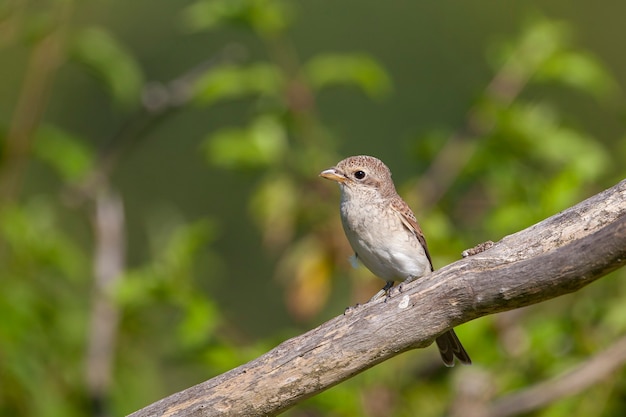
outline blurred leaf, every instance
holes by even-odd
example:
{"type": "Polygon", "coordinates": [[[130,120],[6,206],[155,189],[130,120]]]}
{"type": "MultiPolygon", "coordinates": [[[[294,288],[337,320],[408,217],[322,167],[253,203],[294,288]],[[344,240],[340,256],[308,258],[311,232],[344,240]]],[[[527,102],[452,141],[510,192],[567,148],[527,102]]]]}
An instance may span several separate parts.
{"type": "Polygon", "coordinates": [[[519,104],[512,105],[501,120],[500,128],[505,128],[508,134],[519,137],[522,143],[526,143],[526,150],[530,156],[553,166],[570,166],[575,169],[581,179],[588,181],[593,180],[603,173],[609,165],[609,156],[601,143],[594,138],[579,130],[568,127],[559,121],[554,107],[543,104],[535,103],[531,105],[519,104]]]}
{"type": "Polygon", "coordinates": [[[544,186],[542,191],[540,204],[541,208],[547,212],[557,212],[577,202],[580,191],[581,181],[574,169],[565,169],[554,177],[548,180],[544,186]]]}
{"type": "Polygon", "coordinates": [[[242,361],[240,353],[241,348],[237,346],[219,345],[217,346],[213,346],[204,353],[204,362],[216,373],[222,373],[241,365],[242,361]]]}
{"type": "Polygon", "coordinates": [[[91,27],[80,31],[73,36],[70,52],[73,59],[87,68],[108,88],[114,100],[126,106],[130,106],[139,102],[140,94],[143,84],[143,75],[139,66],[132,54],[121,44],[107,30],[95,27],[91,27]]]}
{"type": "Polygon", "coordinates": [[[510,43],[500,49],[495,56],[494,64],[500,71],[503,67],[508,73],[507,78],[512,75],[526,79],[533,75],[539,81],[554,81],[566,84],[593,95],[599,98],[606,97],[617,90],[617,83],[604,66],[595,58],[585,51],[572,50],[571,29],[567,23],[548,20],[542,17],[535,17],[528,25],[518,40],[510,43]]]}
{"type": "Polygon", "coordinates": [[[84,264],[84,256],[65,235],[57,224],[57,220],[50,203],[43,199],[33,199],[23,206],[7,205],[0,210],[0,235],[11,251],[12,259],[12,267],[24,274],[41,269],[62,274],[67,277],[77,277],[77,273],[84,264]]]}
{"type": "Polygon", "coordinates": [[[76,408],[75,402],[68,402],[65,394],[72,389],[80,369],[67,363],[67,357],[75,357],[83,352],[85,337],[85,308],[89,271],[86,254],[60,223],[54,200],[40,197],[29,199],[22,204],[5,204],[0,207],[0,283],[0,343],[2,354],[0,365],[0,405],[0,409],[7,415],[51,415],[57,412],[64,415],[74,416],[76,408]],[[38,401],[32,402],[32,396],[40,389],[46,392],[38,401]],[[55,408],[52,413],[48,407],[55,408]]]}
{"type": "Polygon", "coordinates": [[[386,72],[375,60],[368,56],[360,54],[351,55],[345,54],[324,54],[313,58],[306,64],[304,70],[309,81],[316,89],[320,89],[334,85],[353,85],[361,89],[369,96],[375,98],[379,98],[388,94],[391,89],[391,81],[386,72]]]}
{"type": "Polygon", "coordinates": [[[498,69],[507,65],[513,65],[517,74],[531,74],[535,72],[538,67],[548,59],[556,52],[563,49],[568,42],[570,35],[570,27],[566,23],[549,20],[540,16],[535,16],[526,25],[521,35],[516,39],[502,46],[496,50],[496,53],[491,55],[494,67],[498,69]]]}
{"type": "Polygon", "coordinates": [[[614,79],[599,61],[587,53],[583,52],[563,52],[555,54],[540,67],[536,77],[541,80],[562,82],[595,96],[599,98],[606,97],[617,90],[617,85],[614,79]]]}
{"type": "Polygon", "coordinates": [[[169,274],[173,276],[180,274],[188,276],[189,269],[200,252],[215,235],[215,225],[207,219],[203,219],[189,224],[184,224],[173,230],[168,241],[164,245],[163,252],[155,258],[161,260],[163,269],[169,274]]]}
{"type": "Polygon", "coordinates": [[[572,129],[564,127],[560,127],[553,130],[549,136],[549,140],[539,141],[536,150],[537,154],[542,156],[551,162],[559,162],[563,165],[571,168],[581,182],[589,182],[594,181],[603,174],[605,173],[610,165],[610,158],[602,144],[595,139],[582,132],[572,129]]]}
{"type": "Polygon", "coordinates": [[[190,224],[171,226],[156,240],[153,257],[154,261],[135,269],[127,271],[123,278],[119,282],[115,292],[116,298],[122,305],[144,305],[156,299],[161,299],[177,305],[185,305],[189,297],[193,297],[194,289],[192,270],[194,263],[199,255],[207,256],[200,251],[214,235],[214,226],[210,221],[204,219],[190,224]]]}
{"type": "Polygon", "coordinates": [[[281,247],[292,239],[296,212],[298,205],[298,191],[293,182],[287,174],[282,175],[265,178],[257,188],[250,202],[250,214],[262,230],[263,236],[264,244],[272,248],[281,247]]]}
{"type": "MultiPolygon", "coordinates": [[[[498,128],[507,135],[511,135],[513,143],[517,139],[526,151],[533,151],[532,147],[544,143],[546,139],[558,126],[559,121],[554,107],[544,103],[530,103],[518,102],[501,112],[498,128]]],[[[541,152],[536,153],[541,156],[541,152]]]]}
{"type": "Polygon", "coordinates": [[[256,168],[270,165],[278,160],[284,153],[287,147],[286,133],[284,126],[272,117],[261,117],[256,120],[247,128],[231,128],[219,130],[207,138],[203,145],[206,156],[210,163],[216,166],[226,168],[256,168]]]}
{"type": "Polygon", "coordinates": [[[539,316],[529,320],[528,326],[531,345],[530,349],[538,353],[536,360],[541,362],[541,369],[548,372],[553,372],[565,366],[563,360],[559,363],[558,358],[567,354],[566,350],[571,349],[571,336],[562,330],[564,323],[559,320],[547,320],[539,316]]]}
{"type": "Polygon", "coordinates": [[[278,270],[278,276],[281,281],[285,282],[287,286],[286,303],[291,315],[300,320],[309,320],[317,314],[327,302],[331,288],[331,261],[326,255],[324,247],[319,240],[312,236],[304,238],[292,245],[281,261],[278,270]]]}
{"type": "Polygon", "coordinates": [[[227,25],[248,27],[261,35],[274,35],[284,30],[289,23],[290,9],[285,1],[277,0],[199,0],[184,10],[183,17],[186,26],[192,31],[211,30],[227,25]]]}
{"type": "Polygon", "coordinates": [[[198,0],[183,10],[183,19],[185,24],[189,29],[194,31],[207,30],[213,30],[231,21],[238,21],[237,17],[242,15],[243,6],[245,2],[240,0],[198,0]]]}
{"type": "Polygon", "coordinates": [[[258,63],[247,67],[243,67],[232,65],[224,65],[209,71],[196,82],[196,92],[195,96],[198,102],[206,105],[214,103],[221,100],[233,99],[253,95],[264,95],[276,97],[280,95],[283,85],[283,81],[279,71],[274,65],[265,63],[258,63]]]}
{"type": "Polygon", "coordinates": [[[519,100],[509,106],[499,110],[496,126],[490,136],[484,139],[467,168],[468,174],[482,176],[486,189],[497,204],[490,209],[487,223],[493,234],[508,233],[531,224],[578,201],[586,185],[595,181],[605,173],[610,165],[610,158],[601,142],[580,130],[565,125],[560,119],[556,108],[550,104],[538,103],[527,104],[519,100]],[[525,178],[521,182],[514,178],[525,178]]]}
{"type": "MultiPolygon", "coordinates": [[[[626,333],[626,305],[622,302],[614,302],[607,304],[607,311],[604,315],[603,320],[613,331],[615,335],[618,335],[626,333]]],[[[617,293],[619,294],[623,296],[623,294],[617,293]]]]}
{"type": "Polygon", "coordinates": [[[533,223],[535,211],[528,208],[528,203],[518,203],[507,201],[506,204],[503,204],[496,208],[490,215],[486,222],[486,225],[494,236],[498,236],[503,233],[510,233],[528,226],[533,223]]]}
{"type": "MultiPolygon", "coordinates": [[[[295,417],[303,417],[309,415],[336,417],[365,416],[380,416],[383,414],[368,413],[363,410],[361,395],[357,395],[357,393],[362,394],[363,390],[372,384],[365,384],[363,380],[365,376],[360,376],[358,380],[351,379],[319,394],[311,399],[304,402],[296,408],[295,417]],[[310,407],[313,403],[315,407],[310,407]]],[[[395,417],[395,414],[389,414],[395,417]]]]}
{"type": "Polygon", "coordinates": [[[164,277],[158,274],[154,266],[147,266],[135,269],[125,272],[123,278],[119,280],[114,292],[114,297],[117,303],[123,307],[134,306],[139,306],[147,304],[155,299],[155,295],[163,286],[164,277]]]}
{"type": "Polygon", "coordinates": [[[221,336],[219,343],[209,346],[203,354],[203,361],[208,367],[213,375],[214,374],[226,372],[267,352],[273,346],[267,345],[263,345],[261,341],[253,345],[245,345],[232,343],[221,336]]]}
{"type": "Polygon", "coordinates": [[[84,141],[56,127],[48,125],[41,128],[38,132],[33,151],[36,156],[47,163],[59,173],[65,180],[72,181],[80,180],[92,168],[94,156],[93,150],[88,147],[84,141]]]}
{"type": "Polygon", "coordinates": [[[185,311],[185,315],[183,320],[178,329],[178,338],[183,345],[193,347],[204,343],[212,337],[216,327],[218,325],[220,316],[217,308],[214,304],[204,297],[192,294],[181,306],[185,311]]]}

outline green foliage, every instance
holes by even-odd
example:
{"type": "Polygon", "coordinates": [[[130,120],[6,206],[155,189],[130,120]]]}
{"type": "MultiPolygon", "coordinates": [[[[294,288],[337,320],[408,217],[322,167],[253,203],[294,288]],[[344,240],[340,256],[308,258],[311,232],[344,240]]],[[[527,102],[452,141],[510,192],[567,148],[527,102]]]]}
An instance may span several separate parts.
{"type": "Polygon", "coordinates": [[[34,155],[44,162],[48,164],[66,181],[76,181],[82,179],[94,167],[94,152],[86,145],[84,141],[65,132],[54,126],[43,126],[38,133],[34,149],[34,155]]]}
{"type": "Polygon", "coordinates": [[[371,97],[376,98],[389,94],[391,87],[391,81],[385,71],[378,62],[366,55],[332,54],[324,54],[313,58],[305,65],[304,70],[311,85],[316,89],[321,89],[335,85],[354,85],[358,87],[371,97]]]}
{"type": "Polygon", "coordinates": [[[485,139],[468,167],[471,173],[488,179],[492,183],[487,187],[496,191],[495,199],[508,202],[500,206],[488,217],[492,234],[504,231],[512,232],[545,217],[549,213],[553,213],[578,201],[581,197],[580,192],[583,185],[593,183],[606,174],[610,165],[610,156],[603,145],[584,132],[564,125],[555,113],[556,109],[552,105],[535,103],[531,104],[519,102],[501,110],[498,122],[492,134],[485,139]],[[516,182],[515,178],[524,178],[524,182],[516,182]]]}
{"type": "Polygon", "coordinates": [[[59,229],[58,222],[50,202],[44,199],[36,199],[23,206],[11,205],[5,205],[0,213],[0,226],[3,239],[4,250],[9,252],[11,262],[5,271],[8,277],[12,271],[16,272],[16,277],[26,275],[35,277],[41,273],[38,268],[53,274],[50,276],[60,275],[66,278],[77,277],[84,266],[84,254],[80,253],[70,238],[59,229]]]}
{"type": "Polygon", "coordinates": [[[197,1],[186,9],[183,16],[187,27],[194,31],[219,29],[224,26],[232,25],[236,27],[242,27],[251,29],[257,34],[263,36],[270,36],[278,34],[285,30],[289,23],[290,9],[285,1],[275,0],[203,0],[197,1]]]}
{"type": "Polygon", "coordinates": [[[297,187],[288,175],[282,175],[268,176],[258,185],[250,201],[249,211],[251,216],[261,230],[266,231],[265,238],[279,246],[292,240],[294,229],[294,217],[299,207],[299,203],[298,199],[299,195],[297,187]]]}
{"type": "Polygon", "coordinates": [[[570,28],[565,23],[552,21],[542,18],[535,17],[527,24],[525,29],[517,40],[508,42],[497,49],[497,53],[494,53],[492,59],[494,68],[499,69],[510,64],[512,73],[516,76],[531,76],[549,60],[556,54],[560,53],[568,42],[570,35],[570,28]]]}
{"type": "Polygon", "coordinates": [[[277,69],[273,65],[265,63],[259,63],[246,67],[240,67],[233,65],[224,65],[209,71],[202,77],[198,81],[195,87],[196,97],[201,104],[212,104],[221,100],[231,99],[257,95],[274,97],[278,97],[282,88],[282,82],[281,75],[277,69]]]}
{"type": "Polygon", "coordinates": [[[59,226],[59,222],[48,201],[37,199],[23,205],[4,206],[0,212],[0,230],[3,265],[0,280],[0,309],[3,318],[0,322],[0,341],[3,359],[0,363],[1,381],[3,388],[0,398],[0,412],[5,415],[29,415],[50,416],[64,413],[74,416],[77,403],[66,401],[78,395],[82,387],[74,382],[80,377],[80,367],[67,365],[67,358],[77,357],[84,348],[86,322],[84,314],[85,300],[81,295],[88,289],[84,278],[88,269],[84,252],[77,248],[72,239],[59,226]],[[36,395],[42,401],[31,401],[36,395]],[[45,395],[39,397],[40,389],[45,395]]]}
{"type": "Polygon", "coordinates": [[[266,167],[276,163],[285,154],[287,143],[284,128],[278,121],[269,117],[263,117],[254,121],[250,127],[243,129],[233,128],[220,130],[212,134],[208,139],[205,147],[207,158],[211,163],[225,168],[242,167],[266,167]]]}
{"type": "Polygon", "coordinates": [[[552,81],[566,84],[579,90],[584,91],[599,98],[615,95],[618,87],[613,78],[599,60],[588,53],[582,52],[563,51],[551,57],[538,71],[537,76],[539,80],[548,82],[552,81]]]}
{"type": "Polygon", "coordinates": [[[148,305],[160,300],[179,304],[186,308],[186,302],[194,297],[194,290],[191,271],[197,256],[201,254],[214,234],[212,225],[208,221],[204,220],[196,223],[187,225],[171,226],[160,232],[162,236],[154,242],[155,252],[151,258],[155,260],[145,265],[128,271],[127,275],[120,283],[115,292],[115,298],[122,306],[135,306],[148,305]]]}
{"type": "Polygon", "coordinates": [[[285,303],[295,319],[304,320],[314,317],[326,304],[330,293],[333,267],[320,236],[307,237],[296,234],[300,227],[311,228],[317,201],[314,193],[297,185],[297,180],[307,177],[329,161],[338,159],[333,153],[333,142],[324,142],[326,135],[321,122],[315,117],[313,108],[316,95],[327,89],[335,87],[357,87],[369,97],[377,99],[390,93],[392,82],[380,63],[366,54],[344,53],[322,53],[301,64],[290,47],[287,34],[292,14],[284,2],[273,0],[245,0],[233,1],[197,1],[185,11],[185,19],[190,29],[214,31],[221,28],[245,28],[267,43],[267,59],[245,64],[221,64],[207,70],[194,85],[195,103],[204,106],[216,106],[232,99],[248,98],[253,100],[251,121],[247,127],[231,127],[211,131],[205,138],[202,148],[211,166],[232,171],[256,170],[258,177],[249,202],[249,214],[260,230],[265,247],[271,252],[284,251],[277,261],[275,276],[297,277],[287,284],[285,303]]]}
{"type": "MultiPolygon", "coordinates": [[[[12,60],[6,63],[25,83],[14,94],[4,81],[0,88],[18,97],[23,113],[3,121],[0,183],[0,416],[81,416],[90,413],[89,402],[97,398],[115,415],[122,415],[166,395],[249,361],[287,338],[343,311],[346,303],[366,300],[378,283],[365,269],[349,269],[349,253],[338,218],[336,190],[315,175],[348,153],[366,152],[382,138],[361,137],[349,144],[349,109],[322,109],[318,95],[337,86],[360,91],[356,100],[394,97],[393,76],[402,72],[372,56],[325,45],[320,49],[299,46],[297,11],[307,6],[281,0],[195,0],[181,12],[187,34],[180,44],[201,38],[212,52],[214,39],[237,38],[247,58],[216,55],[200,75],[196,69],[160,86],[167,93],[183,91],[175,111],[139,108],[144,76],[142,49],[128,47],[131,32],[95,24],[90,3],[53,0],[40,4],[29,1],[0,4],[0,46],[12,60]],[[98,197],[113,189],[120,192],[125,206],[128,251],[115,247],[126,259],[123,272],[110,288],[94,283],[94,252],[102,237],[93,227],[98,197]],[[112,381],[101,394],[85,383],[87,343],[94,303],[107,300],[121,317],[113,342],[112,381]],[[193,218],[182,207],[162,212],[156,198],[178,204],[164,183],[150,189],[155,178],[175,178],[192,165],[187,160],[169,171],[170,158],[184,138],[202,138],[192,147],[204,157],[212,184],[199,174],[188,181],[202,183],[202,207],[192,207],[193,218]],[[86,72],[105,87],[89,98],[118,103],[114,114],[85,115],[77,106],[63,114],[64,101],[55,94],[72,86],[55,79],[57,70],[65,75],[86,72]],[[253,267],[254,276],[233,276],[228,256],[253,267]],[[234,313],[219,285],[251,305],[234,313]],[[160,146],[166,149],[168,167],[145,164],[160,146]],[[247,331],[262,324],[275,333],[256,340],[247,331]],[[327,126],[326,116],[338,111],[348,127],[327,126]],[[200,114],[210,121],[187,131],[190,114],[200,114]],[[15,172],[19,191],[12,196],[2,185],[15,172]],[[233,216],[235,225],[224,219],[197,216],[207,212],[233,216]],[[245,186],[246,198],[240,196],[230,183],[245,186]],[[256,268],[260,256],[273,270],[256,268]],[[95,142],[111,145],[105,150],[96,150],[95,142]],[[269,287],[272,274],[278,287],[269,287]]],[[[600,59],[578,45],[570,25],[534,16],[517,37],[490,50],[493,78],[470,110],[463,139],[455,143],[449,127],[413,138],[411,162],[426,169],[453,142],[447,169],[455,173],[439,197],[427,204],[416,177],[396,180],[399,189],[417,211],[437,267],[456,260],[462,250],[486,239],[496,240],[566,208],[623,177],[624,141],[605,140],[584,117],[574,117],[562,97],[581,97],[597,106],[612,106],[620,96],[619,85],[600,59]]],[[[433,349],[401,355],[287,411],[288,416],[440,416],[454,408],[459,382],[474,383],[475,369],[496,397],[553,377],[597,352],[626,331],[625,283],[622,272],[580,292],[536,307],[476,320],[456,329],[476,364],[470,369],[440,369],[433,349]]],[[[540,416],[581,416],[596,413],[598,403],[607,415],[623,415],[624,375],[619,376],[538,412],[540,416]]],[[[157,60],[184,70],[185,62],[171,47],[157,60]]],[[[382,147],[403,155],[391,132],[382,147]]],[[[402,51],[403,59],[429,60],[402,51]]],[[[111,12],[106,19],[122,19],[111,12]]]]}
{"type": "Polygon", "coordinates": [[[143,75],[140,68],[132,54],[106,30],[98,27],[90,27],[79,30],[72,38],[73,42],[70,47],[70,53],[73,60],[87,68],[109,91],[112,99],[122,105],[129,107],[137,104],[143,84],[143,75]]]}
{"type": "MultiPolygon", "coordinates": [[[[526,227],[582,200],[602,187],[616,167],[614,148],[577,125],[565,121],[559,106],[551,93],[540,95],[526,93],[551,84],[573,90],[580,94],[594,99],[614,97],[618,94],[616,81],[599,62],[587,52],[574,47],[568,25],[535,18],[517,41],[506,45],[498,53],[495,79],[505,84],[493,83],[470,114],[476,136],[468,139],[458,152],[470,152],[458,178],[451,186],[440,204],[451,209],[446,222],[441,221],[442,214],[438,209],[425,217],[422,223],[435,228],[430,235],[431,253],[440,253],[460,236],[466,236],[459,249],[470,247],[481,240],[493,240],[526,227]],[[479,210],[467,211],[463,205],[477,201],[479,210]],[[481,237],[468,241],[466,229],[481,237]]],[[[594,293],[599,286],[576,295],[551,301],[531,309],[509,314],[517,320],[507,320],[505,315],[485,318],[462,327],[471,329],[466,349],[489,358],[492,364],[501,363],[489,372],[489,378],[502,392],[527,387],[533,381],[541,381],[562,373],[601,348],[593,335],[609,323],[621,326],[624,312],[619,293],[604,296],[594,293]],[[473,347],[471,339],[488,342],[473,347]],[[501,349],[483,352],[486,345],[501,349]],[[571,312],[584,309],[582,315],[571,312]]],[[[560,416],[585,414],[571,407],[575,403],[584,408],[587,400],[566,399],[544,410],[541,415],[560,416]]],[[[432,135],[420,149],[434,159],[447,139],[440,135],[432,135]]],[[[475,354],[473,358],[478,364],[482,362],[475,354]]],[[[601,401],[611,404],[613,397],[601,401]]],[[[439,415],[442,411],[434,411],[428,415],[439,415]]]]}

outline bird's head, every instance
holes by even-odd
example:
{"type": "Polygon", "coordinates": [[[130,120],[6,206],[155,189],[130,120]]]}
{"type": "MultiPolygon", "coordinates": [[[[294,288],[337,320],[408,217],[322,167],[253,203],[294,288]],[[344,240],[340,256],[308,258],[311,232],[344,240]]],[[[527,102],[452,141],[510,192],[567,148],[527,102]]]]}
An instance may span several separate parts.
{"type": "Polygon", "coordinates": [[[349,157],[341,161],[334,167],[322,171],[319,175],[324,178],[335,181],[339,184],[342,191],[347,197],[353,197],[357,192],[361,195],[375,196],[381,198],[392,196],[396,193],[389,168],[380,160],[374,157],[363,155],[349,157]]]}

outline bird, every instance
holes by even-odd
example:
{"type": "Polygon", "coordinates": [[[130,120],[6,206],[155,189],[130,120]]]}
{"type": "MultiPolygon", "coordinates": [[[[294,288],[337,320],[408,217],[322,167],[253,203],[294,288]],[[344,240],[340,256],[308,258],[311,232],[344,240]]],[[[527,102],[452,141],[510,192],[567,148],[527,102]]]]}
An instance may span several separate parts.
{"type": "MultiPolygon", "coordinates": [[[[397,193],[390,170],[380,159],[365,155],[358,155],[344,159],[331,168],[322,171],[319,175],[324,178],[338,183],[341,191],[340,213],[344,232],[358,260],[363,264],[376,276],[386,281],[385,285],[370,301],[389,295],[390,290],[397,280],[405,284],[429,274],[434,270],[431,258],[424,235],[410,207],[397,193]]],[[[446,366],[451,367],[455,364],[455,356],[462,364],[471,364],[471,360],[452,328],[435,339],[442,359],[446,366]]]]}

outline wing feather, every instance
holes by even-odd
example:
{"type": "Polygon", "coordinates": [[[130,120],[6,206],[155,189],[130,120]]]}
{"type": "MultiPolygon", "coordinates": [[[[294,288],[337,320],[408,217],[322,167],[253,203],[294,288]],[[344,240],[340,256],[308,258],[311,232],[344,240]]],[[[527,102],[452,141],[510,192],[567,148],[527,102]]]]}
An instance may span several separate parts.
{"type": "Polygon", "coordinates": [[[430,263],[431,271],[434,271],[432,261],[424,235],[420,227],[414,214],[411,210],[407,203],[399,197],[392,199],[391,205],[392,209],[399,214],[403,224],[406,228],[414,234],[424,249],[426,255],[430,263]]]}

